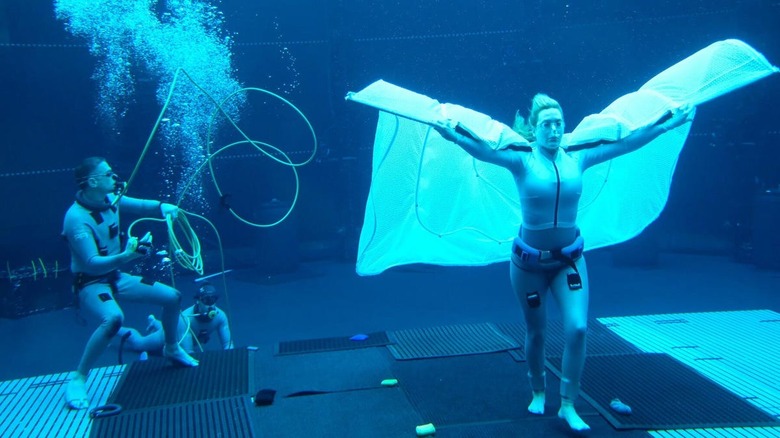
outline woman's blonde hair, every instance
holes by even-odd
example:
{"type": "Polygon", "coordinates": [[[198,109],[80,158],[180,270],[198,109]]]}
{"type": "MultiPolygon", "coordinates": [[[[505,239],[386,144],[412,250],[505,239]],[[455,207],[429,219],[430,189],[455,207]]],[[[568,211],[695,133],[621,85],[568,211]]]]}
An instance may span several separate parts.
{"type": "Polygon", "coordinates": [[[534,130],[538,121],[538,115],[543,110],[552,108],[557,109],[563,114],[560,104],[554,99],[543,93],[539,93],[533,96],[531,110],[530,108],[528,119],[521,117],[519,109],[516,113],[513,125],[513,130],[528,140],[532,142],[536,140],[534,130]]]}

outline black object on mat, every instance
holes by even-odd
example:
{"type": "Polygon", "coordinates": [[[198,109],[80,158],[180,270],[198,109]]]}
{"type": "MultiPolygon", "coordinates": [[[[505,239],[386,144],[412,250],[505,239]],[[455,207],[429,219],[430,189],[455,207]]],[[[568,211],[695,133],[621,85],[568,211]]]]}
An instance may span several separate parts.
{"type": "Polygon", "coordinates": [[[132,438],[170,438],[213,437],[250,438],[254,436],[248,412],[248,397],[235,397],[226,399],[202,401],[184,405],[166,406],[138,410],[114,416],[94,420],[90,434],[94,438],[111,438],[115,437],[132,438]]]}
{"type": "Polygon", "coordinates": [[[464,355],[498,352],[519,348],[518,344],[499,330],[495,325],[488,323],[481,324],[459,325],[395,331],[388,334],[393,343],[387,346],[396,360],[403,360],[464,355]]]}
{"type": "Polygon", "coordinates": [[[255,406],[270,406],[273,402],[276,394],[276,390],[270,389],[261,389],[255,394],[254,398],[254,402],[255,406]]]}
{"type": "Polygon", "coordinates": [[[350,337],[339,337],[281,342],[277,346],[276,355],[284,355],[319,352],[345,350],[388,345],[391,341],[388,338],[386,332],[376,332],[368,334],[366,339],[361,341],[352,340],[350,337]]]}
{"type": "MultiPolygon", "coordinates": [[[[626,354],[618,355],[588,356],[581,384],[583,398],[590,402],[617,429],[672,429],[779,426],[773,417],[750,404],[684,364],[665,354],[626,354]],[[620,415],[609,409],[609,403],[615,397],[632,408],[632,415],[620,415]]],[[[548,359],[548,368],[560,378],[560,357],[548,359]]]]}
{"type": "Polygon", "coordinates": [[[108,403],[122,405],[124,412],[157,406],[191,402],[210,399],[225,398],[249,394],[249,353],[245,348],[221,351],[209,351],[195,356],[201,361],[198,367],[180,367],[172,365],[166,358],[151,358],[146,361],[137,361],[130,364],[109,399],[108,403]]]}

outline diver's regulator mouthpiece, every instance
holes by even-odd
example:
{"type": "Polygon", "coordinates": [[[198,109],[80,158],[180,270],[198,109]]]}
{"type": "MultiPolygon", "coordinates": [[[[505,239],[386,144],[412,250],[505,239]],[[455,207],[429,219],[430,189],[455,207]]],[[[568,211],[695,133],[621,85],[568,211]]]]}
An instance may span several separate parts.
{"type": "Polygon", "coordinates": [[[210,305],[203,309],[199,312],[197,312],[198,308],[194,309],[196,310],[192,316],[198,319],[203,322],[207,322],[213,320],[218,316],[219,312],[215,305],[210,305]]]}
{"type": "Polygon", "coordinates": [[[114,176],[115,181],[114,186],[114,194],[118,196],[119,195],[125,190],[127,183],[124,181],[119,180],[119,179],[115,174],[114,176]]]}

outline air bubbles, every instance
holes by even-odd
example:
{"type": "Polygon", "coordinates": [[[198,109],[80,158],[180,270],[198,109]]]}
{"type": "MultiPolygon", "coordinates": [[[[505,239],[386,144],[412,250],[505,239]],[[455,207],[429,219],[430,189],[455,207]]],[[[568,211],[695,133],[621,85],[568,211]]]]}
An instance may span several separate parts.
{"type": "MultiPolygon", "coordinates": [[[[98,59],[96,71],[93,76],[99,87],[99,100],[97,107],[101,117],[117,136],[121,135],[122,121],[134,99],[135,89],[135,69],[143,69],[151,80],[158,82],[157,99],[162,106],[167,100],[175,73],[181,68],[219,102],[241,86],[235,76],[230,47],[233,38],[222,29],[224,14],[205,0],[179,0],[130,2],[114,1],[97,3],[92,0],[55,0],[55,12],[58,18],[65,21],[68,29],[72,34],[89,39],[90,53],[98,59]]],[[[160,127],[163,148],[152,152],[164,162],[160,172],[163,178],[162,196],[177,196],[188,178],[202,162],[205,150],[204,143],[215,106],[182,75],[177,83],[171,100],[160,127]]],[[[237,119],[245,102],[245,96],[240,96],[225,104],[224,109],[232,118],[237,119]]],[[[202,188],[196,181],[187,198],[195,203],[204,205],[202,188]]]]}
{"type": "MultiPolygon", "coordinates": [[[[290,95],[297,90],[300,85],[300,73],[296,66],[296,58],[287,46],[280,46],[280,56],[285,64],[285,68],[287,72],[287,76],[281,86],[281,90],[283,94],[290,95]]],[[[277,38],[282,39],[282,35],[280,32],[277,38]]]]}

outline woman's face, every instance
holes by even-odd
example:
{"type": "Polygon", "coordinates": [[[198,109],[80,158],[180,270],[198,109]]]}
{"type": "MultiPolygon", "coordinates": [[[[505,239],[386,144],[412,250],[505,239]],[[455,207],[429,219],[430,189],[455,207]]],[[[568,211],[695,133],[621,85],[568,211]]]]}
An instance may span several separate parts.
{"type": "Polygon", "coordinates": [[[551,149],[556,149],[560,147],[565,125],[561,111],[555,108],[548,108],[539,112],[537,122],[534,133],[536,138],[536,142],[539,147],[551,149]]]}

